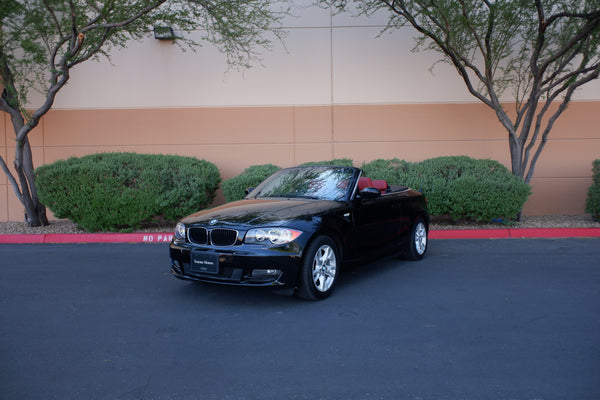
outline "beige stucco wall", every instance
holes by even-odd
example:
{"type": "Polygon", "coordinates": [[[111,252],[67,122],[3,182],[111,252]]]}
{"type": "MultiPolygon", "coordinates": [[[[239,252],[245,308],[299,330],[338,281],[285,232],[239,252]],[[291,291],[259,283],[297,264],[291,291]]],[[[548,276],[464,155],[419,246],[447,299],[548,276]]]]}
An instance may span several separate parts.
{"type": "MultiPolygon", "coordinates": [[[[225,56],[208,43],[194,51],[184,52],[176,45],[149,37],[112,53],[111,60],[84,63],[73,70],[69,84],[59,93],[51,111],[30,136],[36,165],[69,157],[104,151],[128,151],[189,155],[215,162],[224,178],[234,176],[250,165],[272,163],[285,167],[308,161],[345,157],[352,158],[357,165],[373,159],[396,157],[412,161],[443,155],[467,155],[479,158],[493,158],[509,166],[507,135],[491,110],[474,100],[453,68],[443,63],[430,70],[436,59],[435,54],[426,52],[413,53],[413,32],[408,28],[378,36],[386,20],[386,14],[355,18],[312,6],[312,0],[295,0],[290,3],[295,16],[285,19],[284,28],[289,32],[284,44],[276,42],[270,51],[262,53],[262,61],[249,70],[227,69],[225,56]]],[[[597,123],[600,112],[600,80],[595,80],[576,92],[574,101],[556,124],[533,179],[534,193],[524,209],[526,214],[580,214],[584,212],[585,195],[591,182],[591,162],[600,156],[600,131],[597,123]]],[[[22,219],[23,209],[2,173],[0,179],[0,221],[22,219]]],[[[14,135],[7,115],[0,112],[0,154],[11,166],[14,152],[14,135]]],[[[31,107],[41,104],[41,96],[32,94],[31,107]]],[[[190,37],[201,39],[202,32],[193,32],[190,37]]],[[[502,98],[510,103],[510,92],[502,98]]]]}
{"type": "MultiPolygon", "coordinates": [[[[35,160],[39,164],[95,152],[126,151],[187,155],[205,159],[217,164],[224,179],[234,176],[250,165],[270,163],[285,167],[309,161],[348,157],[354,160],[356,165],[379,158],[397,158],[415,161],[442,155],[467,155],[478,158],[493,158],[509,166],[508,146],[505,133],[492,112],[481,104],[413,104],[409,105],[358,105],[202,108],[105,110],[55,110],[50,112],[31,136],[35,160]]],[[[600,113],[600,102],[574,102],[558,122],[538,166],[532,183],[534,192],[524,211],[526,215],[553,214],[580,214],[584,212],[585,196],[591,181],[591,161],[600,156],[600,132],[591,116],[600,113]]],[[[0,219],[5,220],[21,220],[23,210],[3,175],[0,179],[0,219]]],[[[7,119],[2,115],[4,129],[0,133],[3,145],[0,150],[9,162],[13,160],[14,147],[10,135],[6,135],[7,119]]]]}

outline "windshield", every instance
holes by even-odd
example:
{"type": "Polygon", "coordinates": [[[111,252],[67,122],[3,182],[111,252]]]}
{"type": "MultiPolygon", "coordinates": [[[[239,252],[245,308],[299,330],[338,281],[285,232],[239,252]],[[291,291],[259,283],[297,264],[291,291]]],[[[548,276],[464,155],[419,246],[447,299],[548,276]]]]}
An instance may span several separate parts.
{"type": "Polygon", "coordinates": [[[249,197],[258,198],[273,197],[296,198],[304,198],[324,200],[342,200],[346,198],[350,189],[350,185],[356,170],[355,168],[343,167],[333,167],[309,166],[282,170],[274,174],[262,183],[253,191],[249,197]]]}

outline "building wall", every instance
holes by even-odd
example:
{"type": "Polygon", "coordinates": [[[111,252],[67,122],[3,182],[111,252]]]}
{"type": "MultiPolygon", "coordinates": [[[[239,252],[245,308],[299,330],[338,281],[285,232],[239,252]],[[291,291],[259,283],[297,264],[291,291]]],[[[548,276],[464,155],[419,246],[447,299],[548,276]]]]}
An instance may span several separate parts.
{"type": "MultiPolygon", "coordinates": [[[[310,1],[296,0],[293,11],[299,17],[287,19],[285,47],[277,41],[271,51],[263,53],[263,62],[247,70],[227,69],[225,57],[208,44],[194,51],[183,52],[175,45],[150,38],[129,44],[127,49],[114,52],[109,61],[86,63],[73,70],[71,82],[59,94],[52,110],[30,135],[36,166],[69,157],[104,151],[128,151],[190,155],[216,163],[225,179],[237,174],[250,165],[272,163],[285,167],[308,161],[345,157],[352,158],[357,164],[379,158],[398,158],[415,161],[442,155],[467,155],[479,158],[493,158],[509,166],[507,135],[492,111],[471,97],[453,69],[443,63],[430,70],[436,59],[432,53],[412,53],[412,31],[407,29],[377,37],[385,21],[381,14],[369,19],[330,15],[329,11],[310,6],[310,1]]],[[[591,183],[591,162],[600,156],[600,133],[597,124],[600,107],[600,82],[595,81],[579,91],[566,113],[557,122],[533,178],[534,193],[524,209],[525,214],[583,214],[586,191],[591,183]]],[[[0,177],[0,221],[23,219],[23,210],[3,173],[0,177]]],[[[0,115],[0,153],[10,166],[14,153],[14,136],[9,118],[4,113],[0,115]]],[[[41,102],[41,98],[33,96],[32,107],[41,102]]]]}
{"type": "MultiPolygon", "coordinates": [[[[415,105],[359,105],[203,108],[108,110],[52,110],[43,120],[41,125],[31,136],[34,158],[38,164],[96,152],[125,151],[187,155],[206,159],[217,164],[224,179],[234,176],[250,165],[268,163],[286,167],[309,161],[348,157],[354,160],[356,166],[374,159],[396,157],[410,161],[417,161],[440,155],[468,155],[478,158],[493,158],[509,166],[506,135],[496,121],[493,113],[480,104],[419,104],[415,105]]],[[[599,112],[599,102],[573,102],[565,116],[557,123],[553,136],[540,160],[532,183],[534,192],[524,211],[526,215],[551,214],[583,214],[587,189],[591,183],[591,160],[598,157],[600,136],[594,123],[584,116],[599,112]]],[[[3,175],[0,185],[2,220],[21,220],[23,209],[3,175]]],[[[2,153],[12,163],[14,147],[4,134],[2,153]]]]}

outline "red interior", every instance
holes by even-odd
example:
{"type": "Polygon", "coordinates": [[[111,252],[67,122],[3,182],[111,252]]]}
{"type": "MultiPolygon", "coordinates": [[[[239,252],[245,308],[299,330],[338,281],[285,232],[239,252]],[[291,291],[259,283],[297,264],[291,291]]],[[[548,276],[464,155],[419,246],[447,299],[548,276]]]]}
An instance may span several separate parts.
{"type": "Polygon", "coordinates": [[[360,191],[368,187],[373,187],[377,189],[383,193],[387,193],[388,187],[387,181],[383,180],[371,180],[370,178],[366,177],[361,177],[359,178],[358,187],[359,191],[360,191]]]}

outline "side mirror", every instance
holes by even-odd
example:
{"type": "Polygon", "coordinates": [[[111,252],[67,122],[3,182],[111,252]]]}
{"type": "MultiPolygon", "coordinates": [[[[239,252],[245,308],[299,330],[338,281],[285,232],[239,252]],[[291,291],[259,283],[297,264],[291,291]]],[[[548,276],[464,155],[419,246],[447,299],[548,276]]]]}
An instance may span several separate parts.
{"type": "Polygon", "coordinates": [[[376,198],[381,197],[381,192],[377,189],[373,187],[368,187],[360,191],[360,197],[366,199],[372,199],[376,198]]]}
{"type": "Polygon", "coordinates": [[[251,193],[254,189],[254,187],[250,187],[245,189],[245,194],[247,195],[251,193]]]}

